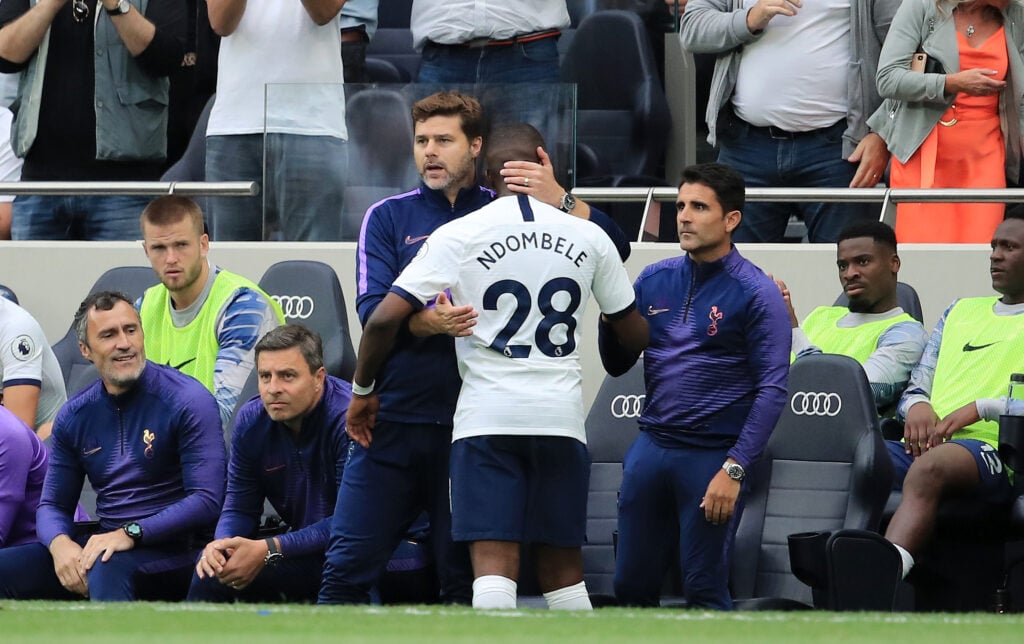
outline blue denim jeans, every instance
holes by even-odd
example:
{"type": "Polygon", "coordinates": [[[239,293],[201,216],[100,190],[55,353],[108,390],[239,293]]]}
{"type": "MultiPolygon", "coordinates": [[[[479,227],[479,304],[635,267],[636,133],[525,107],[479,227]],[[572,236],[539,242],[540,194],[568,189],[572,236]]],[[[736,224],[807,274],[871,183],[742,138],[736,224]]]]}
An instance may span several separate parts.
{"type": "Polygon", "coordinates": [[[505,46],[488,46],[476,48],[438,45],[429,43],[424,47],[417,79],[420,83],[455,84],[466,83],[534,83],[559,81],[559,56],[557,48],[557,38],[551,37],[520,44],[505,46]]]}
{"type": "MultiPolygon", "coordinates": [[[[847,187],[854,176],[857,165],[842,159],[842,135],[846,127],[845,119],[828,128],[797,134],[789,138],[773,138],[765,128],[754,127],[733,116],[720,122],[718,139],[720,148],[718,162],[732,166],[742,174],[748,187],[847,187]]],[[[834,243],[841,230],[852,223],[879,219],[878,206],[874,204],[760,202],[746,202],[740,225],[731,236],[734,242],[783,242],[789,216],[793,213],[802,215],[808,231],[808,242],[834,243]]]]}
{"type": "Polygon", "coordinates": [[[136,240],[141,238],[139,217],[151,198],[136,196],[86,196],[82,195],[54,196],[25,195],[16,197],[13,207],[11,231],[13,240],[68,240],[101,241],[136,240]]]}
{"type": "Polygon", "coordinates": [[[336,241],[341,239],[341,224],[345,181],[348,169],[347,141],[333,137],[280,134],[247,134],[207,137],[206,177],[208,181],[259,181],[262,193],[254,197],[210,197],[207,220],[211,237],[216,240],[245,240],[336,241]]]}

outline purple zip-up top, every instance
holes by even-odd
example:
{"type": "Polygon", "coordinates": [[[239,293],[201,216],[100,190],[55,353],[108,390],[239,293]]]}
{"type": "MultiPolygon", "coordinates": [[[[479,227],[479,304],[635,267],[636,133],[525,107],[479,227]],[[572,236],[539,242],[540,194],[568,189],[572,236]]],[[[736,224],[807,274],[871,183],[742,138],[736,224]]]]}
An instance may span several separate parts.
{"type": "Polygon", "coordinates": [[[99,379],[74,397],[59,411],[53,426],[51,454],[37,518],[38,539],[47,546],[60,534],[71,535],[75,510],[86,475],[97,494],[97,515],[102,529],[108,531],[133,521],[142,525],[144,545],[181,540],[215,523],[223,500],[226,456],[219,412],[215,399],[200,382],[171,368],[147,361],[139,379],[129,391],[115,396],[108,393],[99,379]]]}
{"type": "MultiPolygon", "coordinates": [[[[683,445],[729,448],[728,455],[747,468],[759,457],[785,405],[791,341],[791,323],[782,297],[773,281],[733,247],[728,255],[716,261],[698,264],[685,255],[657,262],[645,268],[634,284],[638,309],[650,323],[650,344],[643,355],[647,398],[638,426],[662,446],[683,445]]],[[[601,359],[613,373],[627,369],[636,360],[610,340],[608,329],[602,323],[601,359]]]]}

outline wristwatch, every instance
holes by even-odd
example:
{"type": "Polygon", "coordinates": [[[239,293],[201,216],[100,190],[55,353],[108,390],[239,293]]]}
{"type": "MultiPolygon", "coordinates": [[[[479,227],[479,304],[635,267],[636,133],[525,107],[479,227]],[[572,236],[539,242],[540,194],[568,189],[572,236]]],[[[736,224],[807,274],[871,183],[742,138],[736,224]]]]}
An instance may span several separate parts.
{"type": "Polygon", "coordinates": [[[736,481],[742,481],[745,476],[745,469],[739,464],[726,461],[721,468],[725,470],[730,478],[736,481]]]}
{"type": "Polygon", "coordinates": [[[559,209],[567,213],[569,213],[576,207],[577,201],[575,197],[570,193],[566,192],[562,197],[559,209]]]}
{"type": "Polygon", "coordinates": [[[118,0],[117,6],[113,9],[107,8],[105,6],[105,10],[109,15],[114,16],[127,14],[131,8],[131,4],[126,0],[118,0]]]}
{"type": "Polygon", "coordinates": [[[125,534],[131,538],[135,544],[139,543],[143,537],[143,530],[140,524],[136,522],[130,522],[122,525],[121,527],[125,534]]]}
{"type": "Polygon", "coordinates": [[[268,549],[264,559],[264,565],[270,567],[276,566],[284,557],[277,545],[273,537],[269,537],[264,539],[268,549]]]}

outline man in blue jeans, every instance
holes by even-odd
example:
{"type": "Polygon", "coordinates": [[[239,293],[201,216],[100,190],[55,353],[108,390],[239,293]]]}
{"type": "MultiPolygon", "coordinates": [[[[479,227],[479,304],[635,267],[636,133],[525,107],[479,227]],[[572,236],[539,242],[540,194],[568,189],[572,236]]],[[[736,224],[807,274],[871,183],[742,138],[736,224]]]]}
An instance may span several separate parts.
{"type": "MultiPolygon", "coordinates": [[[[895,0],[872,0],[845,3],[801,3],[797,0],[689,0],[682,16],[680,34],[683,45],[692,52],[717,55],[706,116],[709,131],[708,142],[720,148],[718,161],[739,170],[749,187],[871,187],[879,182],[890,157],[884,140],[868,130],[866,120],[881,103],[875,84],[877,62],[883,40],[899,2],[895,0]]],[[[878,217],[867,204],[823,203],[754,202],[747,205],[742,222],[733,235],[734,242],[783,242],[790,213],[801,213],[806,224],[809,242],[835,242],[841,229],[854,222],[878,217]]]]}
{"type": "Polygon", "coordinates": [[[514,87],[495,87],[488,90],[487,108],[494,122],[528,122],[544,132],[550,144],[560,139],[553,131],[554,116],[558,113],[560,94],[559,54],[557,44],[562,30],[571,26],[566,0],[522,0],[512,3],[490,2],[482,3],[471,0],[413,0],[410,22],[414,47],[422,52],[417,81],[449,87],[458,84],[532,84],[530,92],[514,87]]]}

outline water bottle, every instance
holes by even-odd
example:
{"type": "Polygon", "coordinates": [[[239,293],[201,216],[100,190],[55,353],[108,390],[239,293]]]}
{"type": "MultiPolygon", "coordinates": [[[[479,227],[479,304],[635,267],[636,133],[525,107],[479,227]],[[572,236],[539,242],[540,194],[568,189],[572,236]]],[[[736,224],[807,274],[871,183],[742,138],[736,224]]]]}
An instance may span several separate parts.
{"type": "Polygon", "coordinates": [[[1014,470],[1020,470],[1024,465],[1024,373],[1013,373],[1010,378],[1004,411],[999,418],[999,454],[1004,463],[1014,470]]]}

